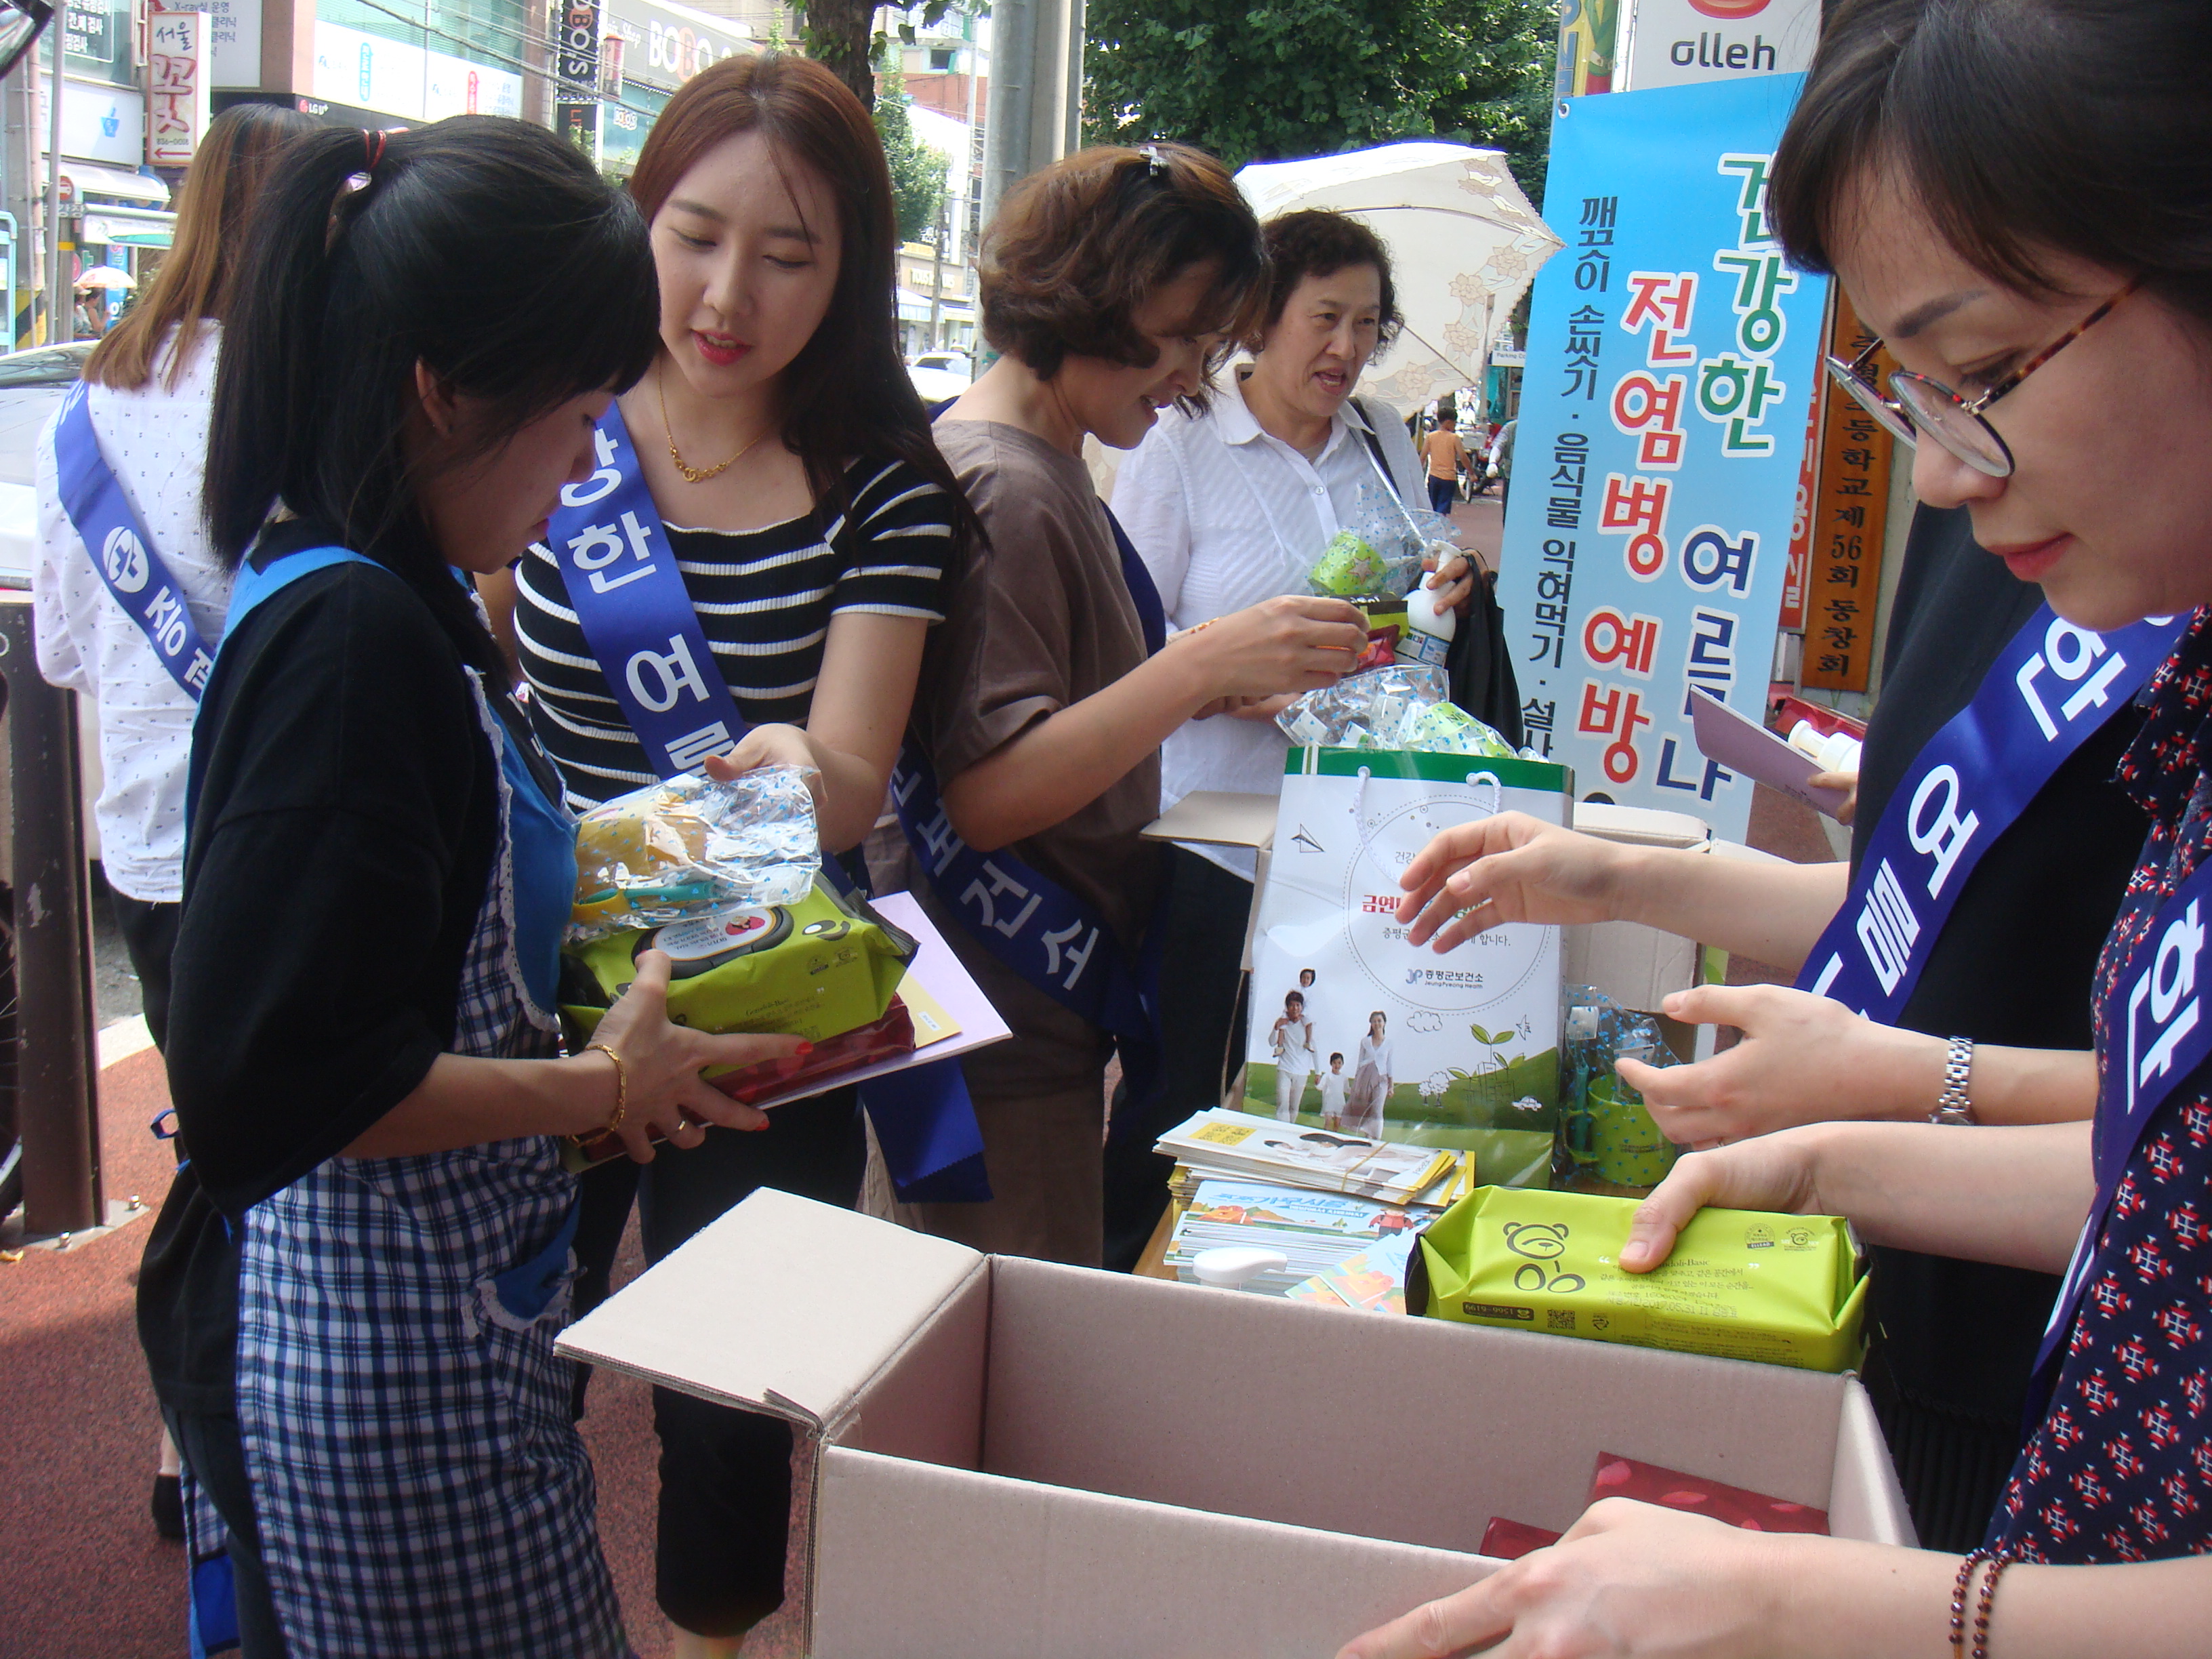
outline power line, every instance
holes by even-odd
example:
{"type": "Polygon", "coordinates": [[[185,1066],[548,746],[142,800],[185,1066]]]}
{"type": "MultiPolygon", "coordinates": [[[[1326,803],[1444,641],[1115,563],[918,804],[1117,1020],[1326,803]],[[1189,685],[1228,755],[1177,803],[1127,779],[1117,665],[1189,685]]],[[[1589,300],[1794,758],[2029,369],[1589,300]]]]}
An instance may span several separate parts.
{"type": "MultiPolygon", "coordinates": [[[[377,0],[352,0],[365,9],[378,12],[409,27],[469,49],[498,65],[507,66],[524,76],[533,76],[553,83],[557,100],[581,102],[597,97],[599,100],[628,111],[649,121],[655,118],[657,112],[598,92],[597,88],[560,78],[557,75],[455,34],[379,3],[377,0]]],[[[550,52],[556,51],[556,43],[549,39],[544,43],[550,52]]]]}

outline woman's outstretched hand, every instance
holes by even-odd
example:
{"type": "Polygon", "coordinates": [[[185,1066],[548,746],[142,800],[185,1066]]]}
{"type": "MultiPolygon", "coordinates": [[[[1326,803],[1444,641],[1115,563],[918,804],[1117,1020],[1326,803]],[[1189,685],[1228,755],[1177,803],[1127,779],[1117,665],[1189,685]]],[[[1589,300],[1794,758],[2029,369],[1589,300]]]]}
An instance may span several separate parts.
{"type": "Polygon", "coordinates": [[[1621,1078],[1643,1096],[1662,1132],[1678,1145],[1701,1146],[1740,1139],[1811,1121],[1919,1116],[1940,1091],[1946,1045],[1941,1039],[1875,1024],[1830,999],[1790,988],[1700,986],[1669,995],[1662,1005],[1665,1014],[1686,1023],[1726,1024],[1743,1033],[1739,1044],[1695,1065],[1654,1067],[1630,1059],[1619,1062],[1621,1078]]]}
{"type": "MultiPolygon", "coordinates": [[[[701,1079],[701,1070],[713,1065],[742,1066],[811,1052],[811,1044],[796,1036],[761,1035],[710,1035],[670,1023],[666,1014],[672,959],[664,951],[646,951],[636,958],[637,978],[620,994],[593,1034],[593,1041],[611,1047],[621,1058],[625,1110],[617,1129],[633,1160],[647,1164],[654,1156],[649,1136],[655,1127],[678,1147],[698,1146],[709,1124],[740,1129],[763,1129],[769,1126],[768,1114],[735,1100],[701,1079]]],[[[568,1063],[602,1068],[607,1073],[610,1108],[616,1097],[616,1065],[603,1054],[587,1051],[568,1063]]]]}
{"type": "Polygon", "coordinates": [[[1495,925],[1511,922],[1581,923],[1620,918],[1632,850],[1516,812],[1507,812],[1446,829],[1433,837],[1401,876],[1398,918],[1409,926],[1409,940],[1416,945],[1431,941],[1443,952],[1495,925]]]}
{"type": "Polygon", "coordinates": [[[1341,1650],[1336,1659],[1440,1659],[1479,1650],[1489,1659],[1612,1659],[1665,1655],[1670,1659],[1747,1659],[1772,1651],[1765,1643],[1780,1630],[1791,1577],[1790,1556],[1828,1540],[1752,1533],[1712,1519],[1627,1499],[1609,1498],[1592,1505],[1555,1546],[1532,1553],[1457,1594],[1426,1604],[1360,1637],[1341,1650]]]}

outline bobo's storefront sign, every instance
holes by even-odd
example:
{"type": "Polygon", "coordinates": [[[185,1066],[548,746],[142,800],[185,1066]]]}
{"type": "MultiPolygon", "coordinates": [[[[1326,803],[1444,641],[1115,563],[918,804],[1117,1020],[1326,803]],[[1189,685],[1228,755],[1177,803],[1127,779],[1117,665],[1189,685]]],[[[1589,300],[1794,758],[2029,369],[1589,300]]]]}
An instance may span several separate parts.
{"type": "Polygon", "coordinates": [[[1692,812],[1727,839],[1744,837],[1753,785],[1703,757],[1692,738],[1688,700],[1701,688],[1758,718],[1771,662],[1826,296],[1825,281],[1790,270],[1765,216],[1766,174],[1800,77],[1766,77],[1568,100],[1554,125],[1546,204],[1570,245],[1540,273],[1534,290],[1500,587],[1531,744],[1574,769],[1577,796],[1692,812]]]}

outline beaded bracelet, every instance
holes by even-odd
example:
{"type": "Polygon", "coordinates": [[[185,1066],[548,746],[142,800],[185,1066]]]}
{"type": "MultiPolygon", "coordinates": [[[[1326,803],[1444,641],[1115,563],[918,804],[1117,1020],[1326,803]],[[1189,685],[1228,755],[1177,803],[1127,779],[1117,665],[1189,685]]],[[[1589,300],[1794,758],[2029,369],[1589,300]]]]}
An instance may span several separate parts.
{"type": "Polygon", "coordinates": [[[1985,1563],[1990,1566],[1976,1598],[1972,1659],[1988,1659],[1988,1628],[1997,1582],[2003,1571],[2016,1559],[2008,1552],[1977,1548],[1964,1557],[1955,1580],[1951,1605],[1949,1644],[1955,1652],[1966,1652],[1966,1600],[1976,1568],[1985,1563]]]}
{"type": "Polygon", "coordinates": [[[1972,1659],[1988,1659],[1988,1630],[1993,1601],[2000,1576],[2015,1559],[2008,1553],[2002,1551],[1991,1554],[1988,1570],[1981,1586],[1973,1626],[1974,1633],[1972,1659]]]}
{"type": "Polygon", "coordinates": [[[1949,1645],[1956,1653],[1964,1651],[1967,1596],[1975,1569],[1983,1562],[1990,1559],[1990,1551],[1978,1548],[1965,1556],[1958,1571],[1951,1600],[1951,1618],[1949,1632],[1949,1645]]]}

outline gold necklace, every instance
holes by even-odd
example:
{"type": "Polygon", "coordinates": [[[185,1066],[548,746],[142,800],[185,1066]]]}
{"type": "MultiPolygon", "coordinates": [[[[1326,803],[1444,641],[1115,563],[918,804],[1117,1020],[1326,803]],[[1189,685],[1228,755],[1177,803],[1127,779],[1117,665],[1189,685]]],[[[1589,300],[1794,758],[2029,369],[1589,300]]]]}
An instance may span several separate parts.
{"type": "Polygon", "coordinates": [[[665,402],[665,367],[656,375],[656,386],[668,450],[672,462],[687,483],[698,483],[711,480],[734,465],[769,435],[774,428],[772,425],[747,443],[728,459],[717,465],[703,470],[692,467],[682,458],[673,436],[665,402]]]}

